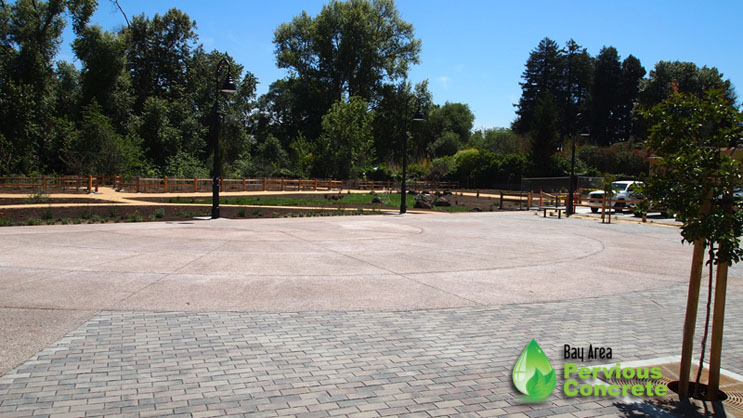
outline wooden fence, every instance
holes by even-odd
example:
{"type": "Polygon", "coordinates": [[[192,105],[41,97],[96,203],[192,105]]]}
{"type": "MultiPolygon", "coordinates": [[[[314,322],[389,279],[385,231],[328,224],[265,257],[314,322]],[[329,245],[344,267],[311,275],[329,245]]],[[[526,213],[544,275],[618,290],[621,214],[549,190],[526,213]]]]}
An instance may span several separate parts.
{"type": "MultiPolygon", "coordinates": [[[[89,192],[97,191],[99,186],[109,186],[120,191],[144,193],[175,193],[208,192],[212,191],[212,178],[159,178],[133,177],[120,175],[102,176],[71,176],[55,177],[51,176],[29,177],[0,177],[0,192],[13,193],[56,192],[89,192]]],[[[221,179],[220,192],[273,191],[290,191],[294,192],[344,190],[388,190],[399,185],[390,181],[372,181],[321,179],[302,179],[262,178],[221,179]]],[[[455,182],[432,182],[408,181],[408,190],[435,190],[456,189],[459,185],[455,182]]]]}
{"type": "Polygon", "coordinates": [[[35,193],[39,192],[58,193],[89,193],[98,189],[98,182],[96,177],[88,176],[39,176],[37,177],[0,177],[0,192],[11,193],[35,193]]]}

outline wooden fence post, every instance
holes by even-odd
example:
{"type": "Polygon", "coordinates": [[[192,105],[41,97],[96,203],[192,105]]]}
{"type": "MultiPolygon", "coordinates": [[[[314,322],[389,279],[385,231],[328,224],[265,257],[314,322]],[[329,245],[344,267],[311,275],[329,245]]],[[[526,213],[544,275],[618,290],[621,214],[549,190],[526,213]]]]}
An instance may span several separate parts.
{"type": "Polygon", "coordinates": [[[246,180],[243,176],[242,181],[242,190],[244,193],[247,189],[246,188],[246,180]]]}
{"type": "Polygon", "coordinates": [[[138,175],[136,178],[136,192],[139,193],[140,191],[140,178],[138,175]]]}
{"type": "Polygon", "coordinates": [[[285,178],[282,177],[281,180],[281,190],[282,192],[285,191],[285,178]]]}
{"type": "Polygon", "coordinates": [[[527,210],[530,210],[532,206],[533,200],[533,191],[530,190],[528,194],[527,206],[527,210]]]}
{"type": "Polygon", "coordinates": [[[540,189],[539,204],[539,209],[541,210],[543,206],[543,193],[542,189],[540,189]]]}
{"type": "Polygon", "coordinates": [[[390,190],[391,186],[391,182],[388,178],[387,183],[387,190],[390,190]]]}
{"type": "Polygon", "coordinates": [[[93,186],[93,182],[92,175],[89,175],[88,178],[88,183],[87,190],[88,188],[88,193],[92,193],[93,186]]]}
{"type": "Polygon", "coordinates": [[[298,179],[298,191],[301,191],[302,189],[302,179],[300,179],[302,178],[298,179]]]}
{"type": "Polygon", "coordinates": [[[263,191],[266,191],[266,177],[263,177],[262,180],[262,187],[263,191]]]}
{"type": "Polygon", "coordinates": [[[317,191],[318,183],[318,181],[316,177],[314,180],[314,191],[317,191]]]}
{"type": "Polygon", "coordinates": [[[47,177],[45,174],[42,179],[42,189],[45,193],[47,189],[47,177]]]}
{"type": "Polygon", "coordinates": [[[605,221],[606,202],[606,196],[604,195],[602,195],[602,200],[601,215],[602,223],[606,222],[605,221]]]}
{"type": "Polygon", "coordinates": [[[166,175],[163,180],[164,193],[168,193],[168,178],[166,175]]]}
{"type": "Polygon", "coordinates": [[[503,210],[503,198],[504,196],[503,191],[500,191],[499,205],[499,209],[502,210],[503,210]]]}

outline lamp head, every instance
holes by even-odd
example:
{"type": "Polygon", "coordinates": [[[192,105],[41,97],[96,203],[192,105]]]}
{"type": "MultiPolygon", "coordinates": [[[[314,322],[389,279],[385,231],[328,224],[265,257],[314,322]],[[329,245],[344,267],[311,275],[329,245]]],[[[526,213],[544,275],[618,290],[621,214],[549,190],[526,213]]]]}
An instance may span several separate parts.
{"type": "Polygon", "coordinates": [[[223,83],[220,89],[221,92],[228,93],[235,93],[236,91],[236,85],[231,75],[230,76],[229,72],[223,83]]]}
{"type": "Polygon", "coordinates": [[[419,107],[414,114],[412,118],[413,121],[424,121],[425,119],[425,117],[423,113],[419,107]]]}

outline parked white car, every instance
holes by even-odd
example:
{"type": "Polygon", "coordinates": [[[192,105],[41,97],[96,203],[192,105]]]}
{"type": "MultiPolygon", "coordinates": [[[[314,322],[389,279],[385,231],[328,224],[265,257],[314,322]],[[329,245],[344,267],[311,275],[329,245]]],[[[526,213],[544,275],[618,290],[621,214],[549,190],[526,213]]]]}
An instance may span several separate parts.
{"type": "MultiPolygon", "coordinates": [[[[638,181],[618,181],[612,182],[612,188],[614,189],[614,193],[611,199],[611,205],[615,210],[620,211],[626,208],[630,208],[634,206],[634,203],[628,203],[628,201],[639,200],[642,198],[639,193],[639,187],[643,185],[643,183],[638,181]]],[[[591,211],[596,214],[600,208],[600,201],[604,195],[604,190],[589,192],[589,198],[599,200],[593,200],[590,202],[594,205],[598,205],[599,207],[592,206],[591,211]]]]}

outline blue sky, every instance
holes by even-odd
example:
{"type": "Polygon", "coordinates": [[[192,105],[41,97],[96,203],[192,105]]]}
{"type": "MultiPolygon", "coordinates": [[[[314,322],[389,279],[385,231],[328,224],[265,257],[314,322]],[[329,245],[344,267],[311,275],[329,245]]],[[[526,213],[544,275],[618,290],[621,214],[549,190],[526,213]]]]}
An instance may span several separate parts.
{"type": "MultiPolygon", "coordinates": [[[[527,1],[465,0],[458,2],[447,0],[398,0],[396,4],[402,18],[414,25],[416,37],[422,40],[421,63],[410,70],[409,79],[414,82],[428,79],[435,103],[460,102],[468,104],[475,115],[475,127],[508,127],[514,117],[514,105],[520,96],[520,78],[530,51],[546,36],[562,44],[572,38],[595,56],[603,46],[615,46],[622,59],[630,54],[639,58],[648,73],[658,60],[678,60],[716,67],[733,82],[739,96],[743,97],[743,57],[740,53],[740,39],[743,34],[738,25],[743,12],[743,1],[694,2],[681,0],[621,1],[527,1]]],[[[168,1],[119,0],[128,16],[162,14],[172,7],[181,9],[197,22],[199,38],[207,50],[226,51],[259,78],[258,94],[265,93],[271,83],[286,73],[276,67],[272,41],[275,28],[305,10],[314,17],[321,9],[325,1],[297,0],[250,1],[196,0],[168,1]]],[[[100,4],[92,22],[112,31],[125,23],[121,14],[109,0],[99,0],[100,4]]],[[[75,57],[67,44],[74,37],[68,27],[58,58],[72,61],[75,57]]]]}

